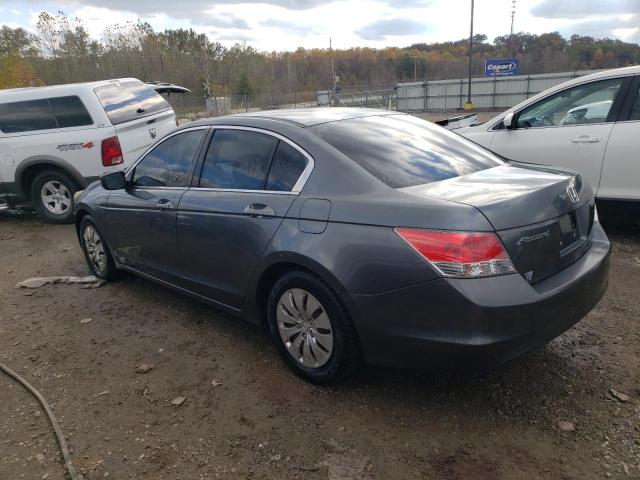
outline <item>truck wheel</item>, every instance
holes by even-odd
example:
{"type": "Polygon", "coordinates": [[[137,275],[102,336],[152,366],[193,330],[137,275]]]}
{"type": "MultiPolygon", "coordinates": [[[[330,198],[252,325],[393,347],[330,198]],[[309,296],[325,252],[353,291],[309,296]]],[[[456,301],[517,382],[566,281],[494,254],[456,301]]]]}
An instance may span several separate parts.
{"type": "Polygon", "coordinates": [[[41,217],[42,217],[49,223],[59,224],[72,222],[74,217],[74,202],[73,198],[77,188],[75,184],[66,174],[52,170],[45,170],[37,175],[34,180],[31,187],[31,199],[35,208],[41,217]]]}

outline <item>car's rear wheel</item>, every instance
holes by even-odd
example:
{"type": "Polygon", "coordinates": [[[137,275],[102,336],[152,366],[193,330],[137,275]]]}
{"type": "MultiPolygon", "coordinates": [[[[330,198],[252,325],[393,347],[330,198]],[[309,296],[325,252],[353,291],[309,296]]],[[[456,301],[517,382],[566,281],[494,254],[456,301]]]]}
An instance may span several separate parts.
{"type": "Polygon", "coordinates": [[[96,277],[107,280],[114,280],[117,276],[118,272],[107,244],[103,237],[96,226],[91,216],[87,215],[82,219],[80,226],[80,241],[86,260],[91,271],[96,277]]]}
{"type": "Polygon", "coordinates": [[[31,198],[34,205],[40,216],[50,223],[72,223],[74,216],[73,208],[74,206],[73,196],[77,188],[74,182],[65,174],[54,170],[46,170],[36,176],[31,187],[31,198]]]}
{"type": "Polygon", "coordinates": [[[314,275],[300,271],[293,271],[282,276],[274,285],[268,300],[268,318],[270,330],[278,348],[285,361],[295,373],[310,382],[321,384],[332,383],[343,379],[356,371],[362,361],[357,335],[349,316],[336,295],[328,285],[314,275]]]}

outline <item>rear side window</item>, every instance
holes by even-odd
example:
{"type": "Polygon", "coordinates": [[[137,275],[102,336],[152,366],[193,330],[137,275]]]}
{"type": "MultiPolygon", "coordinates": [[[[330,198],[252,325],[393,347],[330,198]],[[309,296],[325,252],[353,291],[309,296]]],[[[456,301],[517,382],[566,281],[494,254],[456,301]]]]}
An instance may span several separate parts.
{"type": "Polygon", "coordinates": [[[274,157],[268,176],[266,186],[266,190],[277,191],[291,191],[299,179],[307,164],[307,158],[301,153],[286,142],[280,141],[276,150],[274,157]]]}
{"type": "Polygon", "coordinates": [[[139,81],[131,80],[96,87],[94,91],[105,110],[112,124],[116,125],[171,109],[169,103],[150,86],[139,81]]]}
{"type": "Polygon", "coordinates": [[[269,135],[251,131],[224,129],[215,130],[213,139],[206,156],[201,175],[199,186],[205,188],[237,189],[248,190],[264,190],[269,167],[278,139],[269,135]]]}
{"type": "Polygon", "coordinates": [[[78,96],[68,96],[64,97],[51,98],[49,101],[51,105],[53,114],[57,120],[58,124],[60,128],[80,126],[91,125],[93,122],[91,117],[87,111],[84,105],[78,96]]]}
{"type": "Polygon", "coordinates": [[[189,131],[175,135],[162,142],[152,150],[136,165],[133,177],[133,185],[147,187],[186,187],[189,181],[192,164],[207,131],[206,129],[189,131]]]}
{"type": "Polygon", "coordinates": [[[311,127],[310,130],[351,159],[371,174],[392,188],[402,188],[439,181],[502,165],[503,161],[483,148],[441,127],[407,115],[380,115],[325,123],[311,127]]]}
{"type": "Polygon", "coordinates": [[[79,97],[75,96],[66,96],[47,99],[33,100],[0,104],[0,130],[5,133],[16,133],[78,126],[91,125],[93,121],[79,97]]]}

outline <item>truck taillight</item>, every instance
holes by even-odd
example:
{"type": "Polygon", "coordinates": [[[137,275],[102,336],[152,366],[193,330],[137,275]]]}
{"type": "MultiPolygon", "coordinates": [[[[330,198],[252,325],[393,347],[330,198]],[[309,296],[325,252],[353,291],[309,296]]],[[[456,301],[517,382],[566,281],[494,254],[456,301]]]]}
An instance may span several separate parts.
{"type": "Polygon", "coordinates": [[[102,162],[103,166],[107,167],[117,165],[123,163],[123,156],[119,140],[117,136],[113,136],[102,140],[101,148],[102,154],[102,162]]]}
{"type": "Polygon", "coordinates": [[[473,278],[516,273],[516,270],[501,241],[495,233],[485,232],[462,232],[440,231],[406,228],[396,228],[395,232],[410,246],[445,277],[473,278]]]}

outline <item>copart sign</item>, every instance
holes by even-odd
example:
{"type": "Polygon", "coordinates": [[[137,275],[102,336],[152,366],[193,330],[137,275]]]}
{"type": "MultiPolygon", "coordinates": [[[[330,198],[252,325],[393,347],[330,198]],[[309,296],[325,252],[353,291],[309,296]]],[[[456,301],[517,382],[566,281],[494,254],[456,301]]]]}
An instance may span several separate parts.
{"type": "Polygon", "coordinates": [[[513,58],[511,59],[487,59],[485,62],[485,77],[511,76],[519,74],[519,68],[518,59],[513,58]]]}

